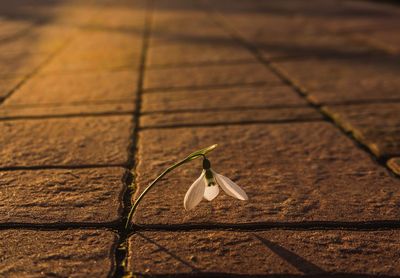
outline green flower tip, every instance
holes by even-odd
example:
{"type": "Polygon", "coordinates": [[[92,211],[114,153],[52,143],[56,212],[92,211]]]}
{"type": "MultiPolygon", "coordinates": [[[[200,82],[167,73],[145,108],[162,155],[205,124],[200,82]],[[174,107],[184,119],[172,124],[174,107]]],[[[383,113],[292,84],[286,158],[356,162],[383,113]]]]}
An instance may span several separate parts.
{"type": "Polygon", "coordinates": [[[219,144],[214,144],[212,145],[207,147],[203,149],[201,149],[192,153],[187,157],[191,158],[195,158],[201,155],[205,155],[215,149],[218,145],[219,144]]]}

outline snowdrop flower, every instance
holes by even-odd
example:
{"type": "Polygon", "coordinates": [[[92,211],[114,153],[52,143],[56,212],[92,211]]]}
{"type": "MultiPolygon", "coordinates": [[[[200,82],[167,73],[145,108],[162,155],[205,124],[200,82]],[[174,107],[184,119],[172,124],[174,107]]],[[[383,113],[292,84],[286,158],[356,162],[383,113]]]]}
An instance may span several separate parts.
{"type": "Polygon", "coordinates": [[[203,198],[209,201],[212,201],[218,195],[220,190],[219,187],[228,195],[241,200],[248,200],[248,196],[238,185],[228,178],[224,176],[217,173],[211,169],[211,165],[208,159],[204,158],[203,163],[203,171],[200,176],[190,187],[185,196],[184,201],[184,208],[187,210],[191,210],[199,204],[203,198]]]}

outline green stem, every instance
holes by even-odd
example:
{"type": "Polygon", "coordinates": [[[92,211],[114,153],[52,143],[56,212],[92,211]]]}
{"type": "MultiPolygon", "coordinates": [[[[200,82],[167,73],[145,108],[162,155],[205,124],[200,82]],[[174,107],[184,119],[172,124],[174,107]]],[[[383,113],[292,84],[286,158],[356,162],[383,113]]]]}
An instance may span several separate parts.
{"type": "Polygon", "coordinates": [[[199,150],[191,154],[184,159],[174,164],[166,169],[154,180],[149,184],[139,196],[134,203],[128,215],[127,220],[125,227],[127,229],[129,226],[134,213],[135,213],[137,207],[142,199],[157,182],[170,172],[186,163],[191,161],[200,157],[205,157],[205,153],[206,154],[216,148],[216,144],[213,145],[208,147],[204,149],[199,150]]]}

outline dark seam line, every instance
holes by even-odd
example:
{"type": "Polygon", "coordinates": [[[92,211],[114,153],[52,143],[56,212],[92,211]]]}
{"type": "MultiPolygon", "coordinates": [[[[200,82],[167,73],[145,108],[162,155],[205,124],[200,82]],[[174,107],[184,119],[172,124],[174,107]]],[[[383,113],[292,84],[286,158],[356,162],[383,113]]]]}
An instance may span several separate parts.
{"type": "Polygon", "coordinates": [[[16,110],[30,108],[45,108],[62,107],[89,106],[113,105],[121,104],[125,104],[128,102],[133,100],[133,98],[126,97],[128,98],[113,99],[105,100],[87,100],[67,102],[56,102],[34,103],[21,103],[9,104],[6,106],[1,107],[8,110],[16,110]]]}
{"type": "MultiPolygon", "coordinates": [[[[392,99],[379,99],[351,100],[346,100],[335,102],[330,102],[332,101],[326,102],[321,102],[320,106],[356,106],[380,104],[387,104],[396,103],[396,104],[400,103],[400,98],[394,98],[392,99]]],[[[308,96],[312,96],[313,94],[312,93],[308,96]]]]}
{"type": "Polygon", "coordinates": [[[248,64],[252,64],[256,62],[257,61],[253,59],[238,59],[215,61],[194,62],[190,62],[173,64],[151,64],[146,66],[146,68],[150,70],[165,69],[184,69],[196,67],[196,68],[203,67],[214,66],[235,65],[248,64]]]}
{"type": "Polygon", "coordinates": [[[135,224],[135,230],[164,231],[179,231],[212,230],[223,230],[232,231],[236,230],[240,231],[273,230],[275,229],[280,230],[284,229],[291,230],[348,230],[367,231],[400,229],[400,221],[384,220],[380,221],[360,221],[356,222],[336,221],[314,221],[292,222],[264,222],[242,223],[237,224],[233,223],[204,223],[182,224],[135,224]]]}
{"type": "MultiPolygon", "coordinates": [[[[333,230],[356,231],[363,231],[367,232],[374,231],[400,230],[400,221],[383,220],[381,221],[349,222],[339,221],[315,221],[293,222],[264,222],[242,223],[237,224],[233,223],[216,223],[170,224],[134,224],[133,228],[128,236],[138,231],[168,232],[191,231],[217,231],[240,232],[251,232],[277,230],[315,231],[316,230],[333,230]]],[[[24,228],[35,229],[61,230],[68,229],[83,229],[104,228],[118,230],[119,220],[110,222],[94,223],[71,222],[55,223],[20,223],[16,222],[10,223],[0,223],[0,230],[24,228]]]]}
{"type": "Polygon", "coordinates": [[[282,120],[278,120],[248,121],[228,122],[206,123],[196,123],[192,124],[188,123],[184,124],[160,125],[156,125],[150,126],[151,125],[143,126],[139,126],[139,130],[159,129],[163,129],[186,128],[202,128],[207,127],[230,126],[243,125],[266,124],[280,124],[297,123],[320,122],[324,122],[324,119],[320,118],[304,118],[302,119],[282,120]]]}
{"type": "Polygon", "coordinates": [[[133,118],[133,128],[131,137],[132,139],[130,146],[128,150],[129,158],[128,169],[130,173],[126,175],[125,182],[126,189],[122,197],[123,202],[122,217],[118,227],[119,238],[115,254],[115,270],[112,276],[116,278],[119,277],[124,277],[129,272],[126,268],[126,262],[128,254],[128,246],[127,242],[129,234],[129,229],[125,229],[125,223],[132,204],[131,203],[132,194],[133,195],[136,188],[133,188],[134,180],[136,176],[135,170],[135,163],[137,158],[139,126],[139,118],[141,113],[143,86],[146,64],[147,53],[151,34],[151,29],[153,17],[154,1],[151,0],[146,2],[145,12],[144,29],[142,35],[142,48],[141,58],[138,70],[139,74],[137,81],[137,96],[135,104],[136,104],[136,109],[133,118]]]}
{"type": "Polygon", "coordinates": [[[210,84],[195,86],[170,87],[158,88],[148,88],[143,90],[144,95],[145,94],[154,93],[171,92],[175,92],[191,90],[199,91],[203,90],[218,89],[233,89],[242,87],[261,86],[267,86],[265,85],[274,86],[285,86],[285,84],[280,82],[274,81],[261,81],[259,82],[243,83],[221,84],[210,84]]]}
{"type": "Polygon", "coordinates": [[[213,108],[202,108],[171,110],[153,110],[140,113],[142,116],[149,115],[159,115],[170,114],[193,113],[216,112],[232,111],[236,111],[240,110],[240,112],[244,111],[263,110],[270,110],[293,109],[299,109],[303,108],[310,109],[310,107],[306,104],[293,104],[283,105],[285,104],[280,105],[276,105],[264,106],[235,106],[231,107],[213,108]]]}
{"type": "Polygon", "coordinates": [[[50,170],[52,169],[57,170],[57,169],[64,170],[82,169],[95,168],[116,168],[114,167],[123,168],[127,168],[126,164],[120,164],[116,163],[118,164],[93,164],[71,165],[46,165],[24,166],[10,166],[0,167],[0,172],[3,171],[12,171],[33,170],[50,170]]]}
{"type": "Polygon", "coordinates": [[[11,116],[3,117],[5,116],[0,116],[0,121],[10,121],[29,120],[33,120],[54,119],[61,119],[76,118],[97,117],[108,117],[126,115],[133,115],[135,111],[131,111],[129,112],[110,112],[88,113],[76,113],[56,115],[34,115],[28,116],[30,115],[22,116],[11,116]]]}

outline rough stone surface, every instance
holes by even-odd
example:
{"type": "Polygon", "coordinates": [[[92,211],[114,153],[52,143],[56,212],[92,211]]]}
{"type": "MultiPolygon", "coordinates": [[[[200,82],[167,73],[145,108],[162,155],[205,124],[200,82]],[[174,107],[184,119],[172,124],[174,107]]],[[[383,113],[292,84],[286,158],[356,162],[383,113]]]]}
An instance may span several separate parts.
{"type": "Polygon", "coordinates": [[[21,78],[2,79],[0,79],[0,101],[8,95],[23,79],[23,77],[19,77],[21,78]]]}
{"type": "Polygon", "coordinates": [[[257,83],[282,84],[278,77],[269,70],[264,65],[257,63],[245,63],[241,64],[232,64],[216,65],[200,67],[149,69],[146,73],[144,83],[144,89],[159,90],[165,89],[209,86],[232,85],[243,85],[257,83]]]}
{"type": "Polygon", "coordinates": [[[400,272],[400,266],[397,262],[400,258],[398,251],[400,244],[399,238],[400,234],[398,230],[390,231],[328,231],[324,230],[306,231],[273,230],[262,232],[203,231],[182,232],[139,232],[129,238],[129,246],[128,269],[135,274],[144,275],[205,275],[209,274],[232,275],[283,275],[318,275],[322,277],[334,274],[344,274],[349,276],[360,275],[383,275],[398,276],[400,272]]]}
{"type": "Polygon", "coordinates": [[[229,123],[234,124],[239,124],[263,122],[303,121],[312,120],[322,120],[322,115],[318,113],[315,109],[307,107],[300,107],[302,108],[278,109],[240,109],[216,111],[171,113],[159,113],[140,116],[140,127],[150,127],[183,126],[204,125],[225,124],[229,123]]]}
{"type": "Polygon", "coordinates": [[[233,41],[230,45],[229,42],[222,45],[208,44],[189,44],[185,43],[165,44],[158,44],[148,50],[148,60],[147,65],[150,67],[173,66],[196,65],[200,66],[204,64],[219,63],[223,64],[223,63],[235,61],[250,61],[255,60],[254,56],[247,50],[241,46],[236,44],[233,41]]]}
{"type": "Polygon", "coordinates": [[[65,72],[101,70],[106,70],[122,68],[127,68],[136,70],[140,62],[140,57],[141,37],[130,34],[103,32],[83,32],[74,38],[72,42],[68,44],[66,48],[47,65],[43,68],[42,73],[47,74],[57,72],[65,72]]]}
{"type": "Polygon", "coordinates": [[[0,171],[0,220],[0,224],[20,223],[39,224],[93,223],[110,223],[118,221],[121,217],[122,203],[122,195],[124,191],[123,179],[125,170],[121,168],[100,168],[94,169],[54,170],[12,171],[0,171]]]}
{"type": "Polygon", "coordinates": [[[393,158],[389,160],[387,164],[390,169],[398,175],[400,176],[400,158],[398,157],[394,158],[393,158]]]}
{"type": "Polygon", "coordinates": [[[25,76],[32,73],[35,70],[49,57],[45,54],[36,54],[14,53],[9,54],[0,56],[0,78],[14,78],[17,76],[25,76]]]}
{"type": "Polygon", "coordinates": [[[268,108],[291,107],[307,106],[306,101],[299,96],[290,87],[284,86],[253,86],[249,87],[242,87],[215,89],[169,92],[156,92],[144,94],[142,98],[142,112],[149,112],[198,111],[220,110],[229,109],[258,108],[268,108]]]}
{"type": "Polygon", "coordinates": [[[377,103],[375,104],[349,105],[337,106],[329,106],[323,109],[343,127],[347,130],[353,133],[356,138],[367,146],[378,157],[385,157],[400,156],[400,103],[389,103],[381,104],[377,103]]]}
{"type": "Polygon", "coordinates": [[[113,102],[117,101],[124,102],[129,101],[134,102],[136,98],[137,78],[137,73],[134,71],[122,71],[110,73],[105,72],[73,74],[55,75],[36,77],[29,80],[10,97],[6,101],[4,105],[19,105],[56,104],[73,104],[85,102],[113,102]]]}
{"type": "Polygon", "coordinates": [[[132,128],[132,116],[110,116],[106,117],[94,117],[54,119],[32,120],[0,121],[0,157],[1,155],[0,167],[37,166],[72,165],[93,165],[97,164],[116,165],[123,165],[127,163],[131,132],[132,128]]]}
{"type": "Polygon", "coordinates": [[[371,58],[333,59],[314,59],[300,60],[276,62],[275,65],[291,80],[310,96],[309,97],[313,102],[331,104],[336,103],[357,102],[383,100],[400,100],[400,95],[398,89],[400,86],[400,81],[398,77],[400,71],[400,67],[398,63],[390,57],[369,57],[371,58]]]}
{"type": "Polygon", "coordinates": [[[47,231],[19,229],[0,230],[0,252],[1,256],[0,267],[0,276],[7,277],[110,277],[115,269],[114,254],[117,242],[117,235],[111,231],[101,230],[79,230],[47,231]]]}
{"type": "Polygon", "coordinates": [[[350,140],[334,127],[326,123],[298,123],[289,124],[230,126],[199,128],[185,128],[141,131],[139,135],[139,146],[137,176],[137,196],[156,175],[174,162],[195,150],[216,143],[221,144],[210,156],[213,169],[237,182],[248,193],[249,201],[245,202],[234,199],[222,192],[213,202],[202,201],[194,210],[186,212],[183,207],[184,196],[189,187],[201,173],[201,161],[196,161],[170,175],[145,196],[133,222],[139,225],[235,224],[256,223],[330,222],[329,223],[397,220],[400,214],[398,203],[400,196],[400,181],[392,177],[380,166],[370,159],[369,155],[354,145],[350,140]]]}

